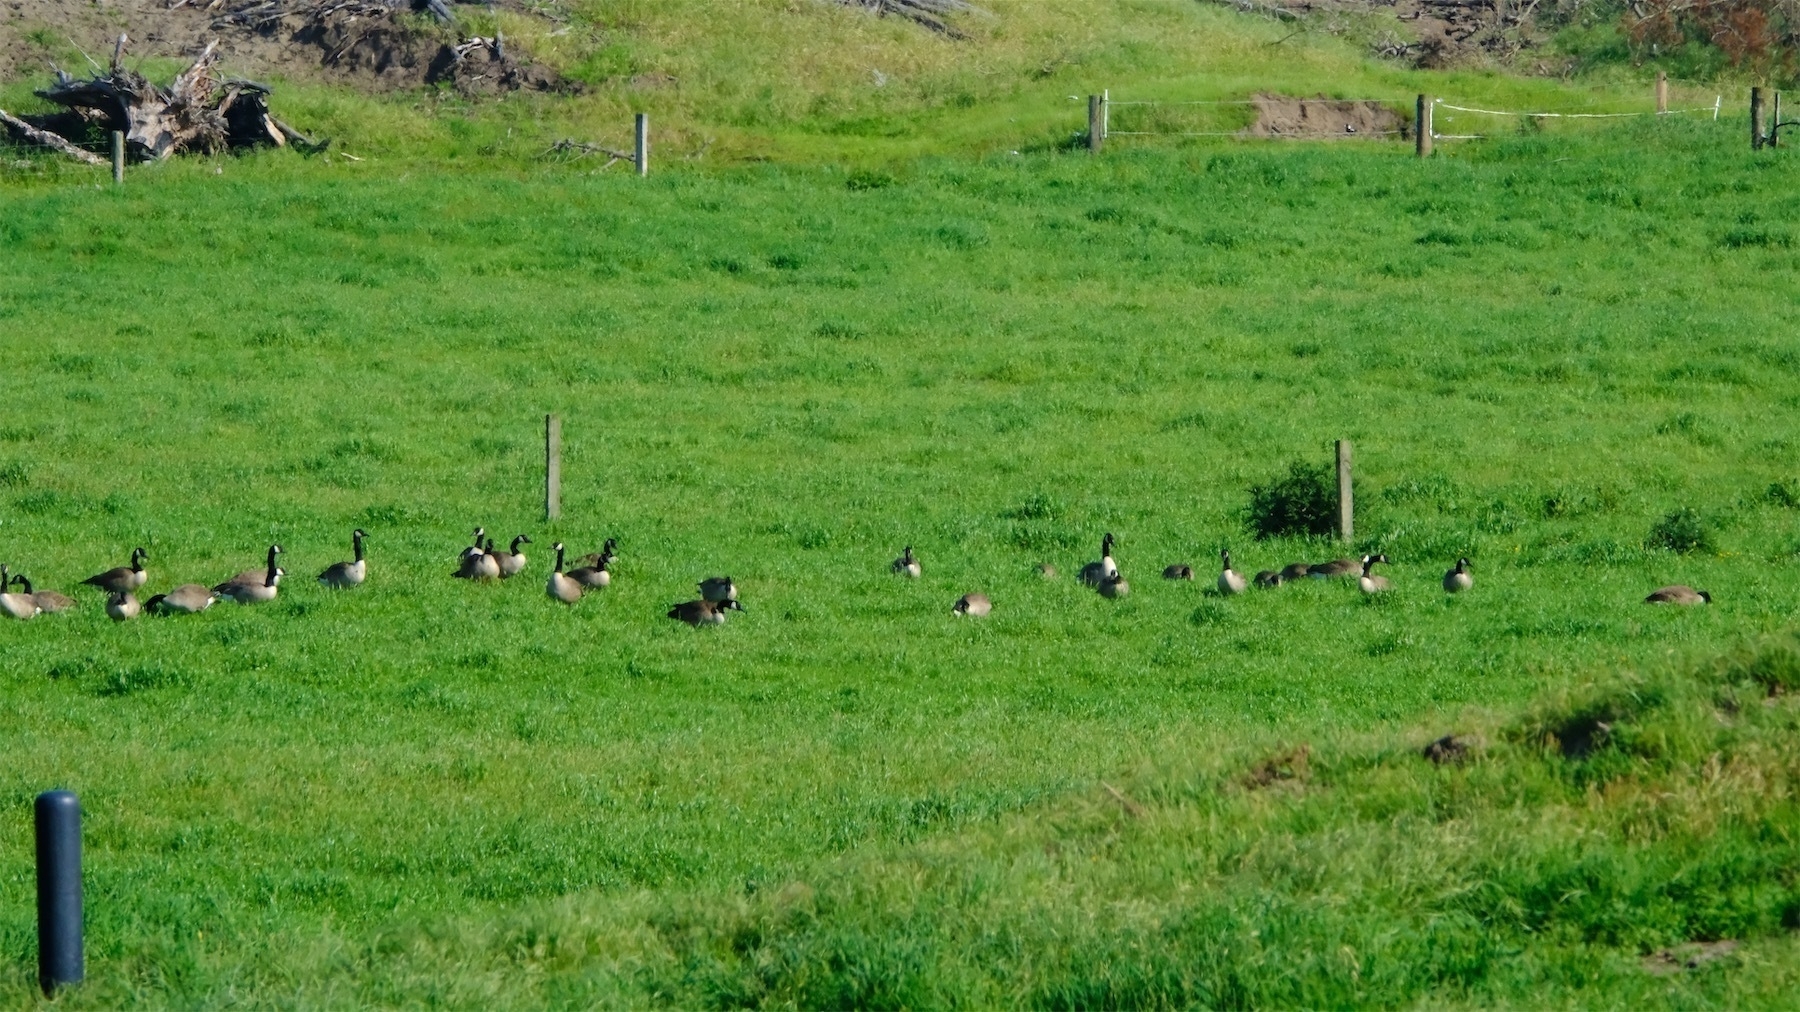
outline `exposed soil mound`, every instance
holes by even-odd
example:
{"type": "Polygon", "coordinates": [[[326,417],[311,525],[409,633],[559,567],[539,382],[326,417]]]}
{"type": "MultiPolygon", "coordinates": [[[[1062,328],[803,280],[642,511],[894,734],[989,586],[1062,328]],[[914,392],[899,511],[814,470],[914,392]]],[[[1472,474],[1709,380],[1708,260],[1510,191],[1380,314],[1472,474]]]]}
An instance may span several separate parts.
{"type": "Polygon", "coordinates": [[[1244,131],[1245,136],[1264,138],[1309,138],[1318,139],[1356,137],[1376,138],[1402,136],[1405,132],[1405,122],[1393,108],[1379,102],[1334,100],[1323,97],[1301,98],[1263,93],[1252,98],[1257,114],[1256,121],[1244,131]]]}
{"type": "Polygon", "coordinates": [[[397,90],[431,84],[451,84],[464,94],[482,95],[522,89],[561,90],[567,86],[553,71],[530,62],[495,39],[465,37],[456,26],[412,15],[412,0],[112,0],[102,9],[89,0],[0,0],[0,80],[39,75],[70,59],[70,45],[86,53],[109,52],[119,32],[130,36],[136,56],[190,59],[216,39],[221,61],[232,73],[255,77],[276,76],[343,84],[367,91],[397,90]]]}

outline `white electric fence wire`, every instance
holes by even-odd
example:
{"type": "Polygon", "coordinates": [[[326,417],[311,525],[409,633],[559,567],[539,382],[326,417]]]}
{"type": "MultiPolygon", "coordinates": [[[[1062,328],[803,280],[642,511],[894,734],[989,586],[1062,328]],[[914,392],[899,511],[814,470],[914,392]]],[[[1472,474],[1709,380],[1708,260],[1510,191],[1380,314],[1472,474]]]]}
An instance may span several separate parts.
{"type": "MultiPolygon", "coordinates": [[[[1113,101],[1109,104],[1122,106],[1155,105],[1185,106],[1256,105],[1269,100],[1245,100],[1156,101],[1152,100],[1128,101],[1113,101]]],[[[1370,103],[1403,104],[1409,99],[1369,99],[1306,98],[1294,100],[1302,104],[1313,103],[1370,103]]]]}
{"type": "MultiPolygon", "coordinates": [[[[1434,101],[1434,105],[1439,108],[1468,113],[1501,116],[1514,116],[1532,118],[1569,118],[1574,119],[1597,118],[1619,118],[1664,115],[1653,111],[1617,113],[1570,113],[1503,111],[1458,106],[1450,104],[1440,99],[1434,101]]],[[[1716,112],[1716,106],[1711,108],[1703,107],[1669,110],[1667,115],[1701,112],[1716,112]]]]}

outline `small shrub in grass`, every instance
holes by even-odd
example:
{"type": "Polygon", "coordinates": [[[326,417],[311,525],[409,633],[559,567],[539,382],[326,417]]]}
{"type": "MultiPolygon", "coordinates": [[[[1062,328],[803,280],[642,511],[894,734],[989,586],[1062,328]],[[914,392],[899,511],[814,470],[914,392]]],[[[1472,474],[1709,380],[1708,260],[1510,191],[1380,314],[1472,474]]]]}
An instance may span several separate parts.
{"type": "Polygon", "coordinates": [[[1652,549],[1663,549],[1679,554],[1712,553],[1715,547],[1708,527],[1697,511],[1689,507],[1684,507],[1666,515],[1652,527],[1645,545],[1652,549]]]}
{"type": "Polygon", "coordinates": [[[1327,465],[1296,461],[1291,463],[1286,474],[1262,484],[1252,486],[1246,516],[1248,526],[1258,539],[1287,536],[1327,536],[1335,530],[1337,506],[1336,481],[1332,468],[1327,465]]]}
{"type": "Polygon", "coordinates": [[[1720,674],[1727,683],[1753,682],[1771,697],[1800,691],[1800,640],[1787,636],[1766,640],[1746,647],[1722,659],[1720,674]]]}

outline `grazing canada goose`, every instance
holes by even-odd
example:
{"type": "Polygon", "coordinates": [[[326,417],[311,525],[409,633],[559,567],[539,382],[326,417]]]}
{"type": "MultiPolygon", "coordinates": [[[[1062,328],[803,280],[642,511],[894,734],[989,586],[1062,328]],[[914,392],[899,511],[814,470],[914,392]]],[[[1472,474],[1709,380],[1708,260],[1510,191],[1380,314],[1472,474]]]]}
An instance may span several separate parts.
{"type": "Polygon", "coordinates": [[[1644,599],[1646,603],[1678,604],[1683,605],[1710,604],[1712,600],[1710,593],[1704,590],[1697,590],[1684,585],[1673,585],[1660,588],[1644,599]]]}
{"type": "Polygon", "coordinates": [[[1104,533],[1102,545],[1102,557],[1099,561],[1086,564],[1079,573],[1080,581],[1091,586],[1098,586],[1101,580],[1118,575],[1118,568],[1112,556],[1112,547],[1115,541],[1114,534],[1104,533]]]}
{"type": "Polygon", "coordinates": [[[165,594],[154,595],[142,606],[153,613],[172,614],[196,614],[204,611],[220,598],[205,586],[197,584],[185,584],[177,587],[165,594]]]}
{"type": "Polygon", "coordinates": [[[982,593],[970,593],[964,595],[956,601],[952,609],[952,615],[979,617],[988,615],[991,611],[992,606],[989,597],[982,593]]]}
{"type": "Polygon", "coordinates": [[[920,577],[922,573],[921,567],[914,556],[912,546],[908,545],[904,550],[902,556],[894,560],[891,566],[892,572],[916,579],[920,577]]]}
{"type": "Polygon", "coordinates": [[[1103,597],[1110,599],[1122,598],[1130,593],[1130,585],[1123,575],[1115,571],[1109,576],[1102,578],[1097,587],[1098,593],[1103,597]]]}
{"type": "Polygon", "coordinates": [[[83,580],[82,585],[93,586],[106,591],[131,591],[143,586],[147,579],[147,574],[142,564],[147,558],[147,552],[141,547],[136,547],[132,552],[130,565],[114,568],[83,580]]]}
{"type": "Polygon", "coordinates": [[[706,578],[698,584],[698,588],[704,600],[714,602],[736,601],[738,597],[738,590],[732,578],[728,576],[706,578]]]}
{"type": "Polygon", "coordinates": [[[41,610],[32,593],[30,582],[25,576],[11,576],[4,585],[0,585],[0,611],[15,619],[28,620],[36,616],[41,610]],[[24,589],[23,593],[13,593],[8,589],[12,583],[20,584],[24,589]]]}
{"type": "Polygon", "coordinates": [[[368,535],[359,528],[352,532],[354,561],[335,563],[320,574],[317,579],[324,586],[335,589],[345,589],[361,585],[366,579],[366,561],[364,556],[363,539],[368,535]]]}
{"type": "MultiPolygon", "coordinates": [[[[464,550],[458,570],[452,574],[454,578],[476,580],[490,580],[500,578],[500,562],[491,552],[491,538],[485,547],[481,544],[479,536],[476,544],[464,550]]],[[[479,527],[476,534],[482,533],[479,527]]]]}
{"type": "Polygon", "coordinates": [[[1046,563],[1041,563],[1036,567],[1036,571],[1041,578],[1047,580],[1055,580],[1058,576],[1058,571],[1053,565],[1046,563]]]}
{"type": "Polygon", "coordinates": [[[1346,558],[1341,558],[1324,563],[1316,564],[1309,567],[1307,575],[1317,578],[1330,578],[1354,576],[1359,575],[1362,571],[1362,563],[1357,560],[1346,558]]]}
{"type": "Polygon", "coordinates": [[[1279,579],[1276,584],[1307,578],[1310,574],[1312,567],[1304,562],[1296,562],[1285,566],[1277,575],[1279,579]]]}
{"type": "Polygon", "coordinates": [[[584,592],[581,584],[563,572],[564,560],[564,546],[562,542],[558,542],[553,545],[553,549],[556,553],[556,561],[554,569],[546,584],[546,594],[556,600],[569,604],[576,603],[584,592]]]}
{"type": "Polygon", "coordinates": [[[1442,585],[1445,591],[1453,594],[1471,589],[1473,584],[1473,577],[1468,571],[1470,563],[1467,558],[1459,558],[1454,568],[1446,572],[1443,578],[1442,585]]]}
{"type": "Polygon", "coordinates": [[[1230,556],[1228,549],[1221,549],[1222,570],[1217,581],[1217,588],[1220,594],[1229,596],[1242,593],[1248,588],[1248,582],[1245,577],[1232,569],[1230,556]]]}
{"type": "Polygon", "coordinates": [[[745,611],[736,600],[711,601],[702,599],[677,604],[667,613],[667,617],[679,620],[695,627],[703,625],[724,625],[727,617],[726,611],[745,611]]]}
{"type": "Polygon", "coordinates": [[[1361,563],[1361,574],[1359,578],[1359,589],[1366,594],[1376,594],[1385,592],[1391,589],[1391,583],[1387,577],[1371,574],[1372,566],[1377,563],[1386,563],[1390,560],[1384,554],[1364,556],[1361,563]]]}
{"type": "Polygon", "coordinates": [[[585,565],[569,571],[566,575],[581,585],[585,588],[604,588],[610,585],[611,576],[608,568],[609,562],[603,560],[591,565],[585,565]]]}
{"type": "Polygon", "coordinates": [[[610,537],[605,540],[601,551],[583,556],[576,561],[583,565],[610,569],[610,567],[617,559],[616,551],[617,541],[610,537]]]}
{"type": "Polygon", "coordinates": [[[264,603],[275,600],[278,595],[278,584],[285,571],[276,565],[276,558],[283,550],[276,544],[269,547],[266,569],[262,573],[247,571],[213,587],[213,593],[223,599],[229,599],[241,604],[264,603]]]}
{"type": "Polygon", "coordinates": [[[246,585],[262,585],[271,571],[275,573],[275,584],[279,584],[280,577],[285,575],[285,570],[279,570],[276,565],[276,556],[285,551],[277,544],[272,544],[268,551],[265,569],[243,571],[231,578],[226,583],[246,585]]]}
{"type": "Polygon", "coordinates": [[[1285,580],[1281,572],[1270,570],[1265,570],[1257,573],[1253,582],[1256,587],[1266,589],[1280,586],[1285,580]]]}
{"type": "Polygon", "coordinates": [[[520,551],[521,544],[531,544],[531,540],[527,535],[519,534],[512,540],[509,552],[496,555],[500,578],[505,579],[518,574],[527,565],[527,556],[520,551]]]}
{"type": "Polygon", "coordinates": [[[1186,564],[1171,564],[1164,569],[1162,576],[1164,580],[1185,580],[1190,581],[1194,579],[1192,567],[1186,564]]]}
{"type": "Polygon", "coordinates": [[[128,591],[110,592],[106,606],[106,612],[113,621],[120,622],[137,618],[141,611],[141,606],[138,600],[128,591]]]}

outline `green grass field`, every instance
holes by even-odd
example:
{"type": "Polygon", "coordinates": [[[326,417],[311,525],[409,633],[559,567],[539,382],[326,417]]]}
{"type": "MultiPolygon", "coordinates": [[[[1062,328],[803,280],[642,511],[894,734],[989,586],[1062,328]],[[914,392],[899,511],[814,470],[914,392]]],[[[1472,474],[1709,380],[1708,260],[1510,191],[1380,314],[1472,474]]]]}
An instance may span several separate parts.
{"type": "Polygon", "coordinates": [[[9,336],[0,440],[0,560],[58,590],[147,546],[154,590],[251,569],[277,540],[290,574],[279,603],[113,626],[90,594],[79,613],[0,625],[2,993],[24,1006],[36,987],[28,799],[52,785],[79,791],[87,813],[90,982],[71,1005],[1276,1005],[1782,1005],[1800,979],[1793,706],[1758,690],[1800,684],[1787,640],[1800,604],[1793,277],[1798,258],[1788,155],[1745,153],[1737,123],[1669,122],[1498,140],[1418,163],[1397,145],[1116,147],[1110,153],[923,157],[876,168],[674,166],[645,180],[520,161],[345,165],[267,156],[143,169],[116,191],[73,169],[8,175],[0,231],[0,328],[9,336]],[[1250,572],[1340,549],[1247,535],[1248,487],[1354,440],[1363,545],[1394,558],[1391,597],[1316,582],[1226,601],[1207,591],[1221,545],[1250,572]],[[565,609],[542,594],[551,541],[587,551],[620,539],[616,586],[565,609]],[[536,539],[527,575],[492,588],[447,578],[472,526],[536,539]],[[696,632],[662,616],[713,573],[738,577],[748,613],[696,632]],[[541,521],[541,416],[565,417],[565,518],[541,521]],[[1135,594],[1109,603],[1069,578],[1111,530],[1135,594]],[[1660,947],[1724,937],[1746,942],[1729,960],[1665,978],[1638,965],[1660,947]],[[1699,512],[1715,548],[1684,556],[1646,546],[1653,524],[1681,507],[1699,512]],[[370,585],[327,594],[309,578],[347,553],[351,527],[369,530],[370,585]],[[1543,742],[1587,716],[1616,728],[1594,757],[1558,758],[1543,742]],[[1485,742],[1470,765],[1434,769],[1416,749],[1450,730],[1485,742]],[[1641,597],[1670,581],[1711,589],[1711,608],[1655,611],[1641,597]],[[1436,581],[1458,554],[1475,560],[1476,591],[1446,600],[1436,581]],[[952,619],[950,602],[977,588],[997,602],[987,621],[952,619]],[[1304,742],[1311,750],[1256,790],[1244,778],[1304,742]],[[926,566],[916,584],[886,572],[908,542],[926,566]],[[1200,583],[1156,579],[1171,561],[1194,563],[1200,583]]]}

